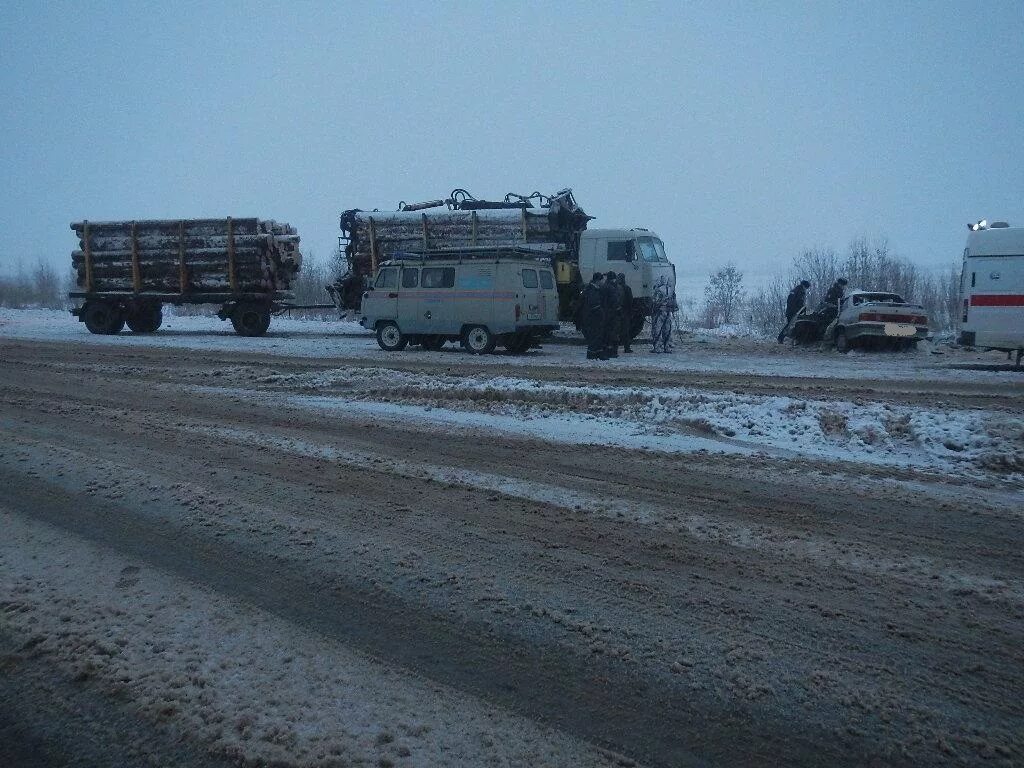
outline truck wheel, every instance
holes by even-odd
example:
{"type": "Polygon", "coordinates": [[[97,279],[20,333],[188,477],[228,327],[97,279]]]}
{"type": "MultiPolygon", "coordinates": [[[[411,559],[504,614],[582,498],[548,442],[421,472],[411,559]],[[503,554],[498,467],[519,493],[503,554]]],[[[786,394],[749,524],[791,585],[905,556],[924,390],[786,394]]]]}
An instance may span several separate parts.
{"type": "Polygon", "coordinates": [[[421,344],[423,348],[429,351],[440,351],[444,346],[446,342],[446,338],[442,335],[430,335],[423,337],[421,344]]]}
{"type": "Polygon", "coordinates": [[[408,342],[408,338],[403,334],[396,323],[392,321],[388,321],[379,325],[376,334],[377,343],[383,350],[391,352],[400,351],[405,348],[408,342]]]}
{"type": "Polygon", "coordinates": [[[521,355],[528,351],[532,345],[534,340],[529,334],[514,334],[505,345],[508,352],[514,355],[521,355]]]}
{"type": "Polygon", "coordinates": [[[230,319],[237,334],[241,336],[256,337],[264,335],[268,330],[271,318],[269,308],[252,302],[244,302],[237,305],[232,312],[230,319]]]}
{"type": "Polygon", "coordinates": [[[135,333],[152,333],[156,331],[162,323],[162,308],[160,304],[154,304],[150,305],[144,305],[136,308],[134,312],[127,317],[127,326],[135,333]]]}
{"type": "Polygon", "coordinates": [[[635,339],[641,332],[646,322],[646,316],[642,314],[634,314],[631,319],[630,332],[631,339],[635,339]]]}
{"type": "Polygon", "coordinates": [[[474,325],[466,328],[464,332],[462,341],[465,348],[472,354],[489,354],[494,350],[496,343],[494,336],[485,326],[479,325],[474,325]]]}
{"type": "Polygon", "coordinates": [[[106,335],[113,335],[118,333],[124,328],[125,322],[124,314],[120,307],[105,301],[86,302],[81,312],[82,318],[88,330],[93,334],[106,335]]]}
{"type": "Polygon", "coordinates": [[[840,328],[835,331],[835,344],[837,351],[844,354],[850,351],[851,346],[844,330],[840,328]]]}

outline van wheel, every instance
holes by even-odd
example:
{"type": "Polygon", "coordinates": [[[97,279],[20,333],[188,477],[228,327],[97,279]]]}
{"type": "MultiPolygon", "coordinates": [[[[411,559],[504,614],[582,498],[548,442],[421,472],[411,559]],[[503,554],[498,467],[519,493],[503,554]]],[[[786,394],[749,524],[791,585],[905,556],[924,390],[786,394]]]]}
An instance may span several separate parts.
{"type": "Polygon", "coordinates": [[[851,348],[849,340],[846,335],[845,331],[842,329],[837,329],[835,333],[835,344],[837,351],[844,354],[850,351],[851,348]]]}
{"type": "Polygon", "coordinates": [[[391,352],[404,350],[408,342],[408,338],[403,334],[396,323],[392,321],[388,321],[379,325],[377,329],[376,336],[378,344],[383,350],[391,352]]]}
{"type": "Polygon", "coordinates": [[[123,312],[120,307],[109,302],[103,301],[93,301],[86,303],[81,312],[82,318],[88,330],[93,334],[108,335],[118,334],[124,327],[126,320],[123,312]]]}
{"type": "Polygon", "coordinates": [[[489,354],[494,350],[496,343],[494,336],[485,326],[479,325],[467,327],[463,334],[463,344],[468,351],[473,354],[489,354]]]}

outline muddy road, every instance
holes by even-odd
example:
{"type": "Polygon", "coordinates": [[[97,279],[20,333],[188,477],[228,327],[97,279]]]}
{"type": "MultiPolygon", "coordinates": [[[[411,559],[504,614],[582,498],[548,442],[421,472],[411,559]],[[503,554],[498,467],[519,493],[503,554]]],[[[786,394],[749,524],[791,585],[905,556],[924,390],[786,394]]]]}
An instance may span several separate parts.
{"type": "MultiPolygon", "coordinates": [[[[85,755],[82,765],[157,757],[157,764],[406,765],[830,765],[1019,764],[1024,758],[1024,496],[1012,482],[761,452],[668,451],[608,444],[570,445],[542,430],[505,434],[458,421],[417,420],[387,407],[411,385],[359,394],[362,410],[343,407],[355,381],[396,373],[460,378],[496,374],[494,366],[419,357],[310,359],[0,340],[0,670],[0,730],[14,765],[26,755],[85,755]],[[134,753],[116,744],[106,759],[87,749],[101,733],[145,733],[134,753]],[[53,707],[18,704],[28,690],[52,690],[53,707]]],[[[898,404],[938,403],[1020,417],[1021,387],[983,382],[796,379],[730,373],[581,371],[524,363],[514,376],[549,383],[584,377],[596,387],[675,387],[869,399],[898,404]]]]}

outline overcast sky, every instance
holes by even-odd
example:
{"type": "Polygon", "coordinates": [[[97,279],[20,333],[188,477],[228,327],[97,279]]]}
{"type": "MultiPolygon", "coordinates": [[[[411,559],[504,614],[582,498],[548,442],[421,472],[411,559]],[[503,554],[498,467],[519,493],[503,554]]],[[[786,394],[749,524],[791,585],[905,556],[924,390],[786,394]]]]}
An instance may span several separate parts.
{"type": "Polygon", "coordinates": [[[216,2],[48,3],[8,1],[0,15],[0,204],[5,236],[0,239],[0,268],[47,259],[60,266],[70,261],[72,220],[261,216],[296,224],[307,249],[324,258],[336,244],[339,211],[349,207],[393,209],[399,201],[441,197],[460,186],[481,197],[570,187],[599,226],[646,226],[660,233],[685,279],[703,283],[707,271],[732,259],[753,278],[784,266],[804,246],[831,245],[842,250],[854,236],[887,236],[894,251],[927,266],[944,266],[960,258],[968,220],[1001,218],[1024,226],[1024,2],[904,3],[530,3],[216,2]]]}

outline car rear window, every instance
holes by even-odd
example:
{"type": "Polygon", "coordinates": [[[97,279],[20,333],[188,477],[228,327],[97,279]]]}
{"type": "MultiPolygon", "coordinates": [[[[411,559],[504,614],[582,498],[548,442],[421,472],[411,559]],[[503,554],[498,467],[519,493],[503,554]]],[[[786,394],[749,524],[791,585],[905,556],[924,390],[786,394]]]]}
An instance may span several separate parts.
{"type": "Polygon", "coordinates": [[[435,267],[431,268],[422,268],[421,286],[424,288],[450,288],[454,286],[455,282],[455,267],[435,267]]]}
{"type": "Polygon", "coordinates": [[[545,289],[550,289],[554,287],[553,278],[552,273],[546,270],[540,270],[540,279],[541,287],[545,289]]]}
{"type": "Polygon", "coordinates": [[[522,276],[523,286],[526,288],[536,288],[538,285],[538,279],[536,270],[530,269],[522,269],[522,276]]]}

